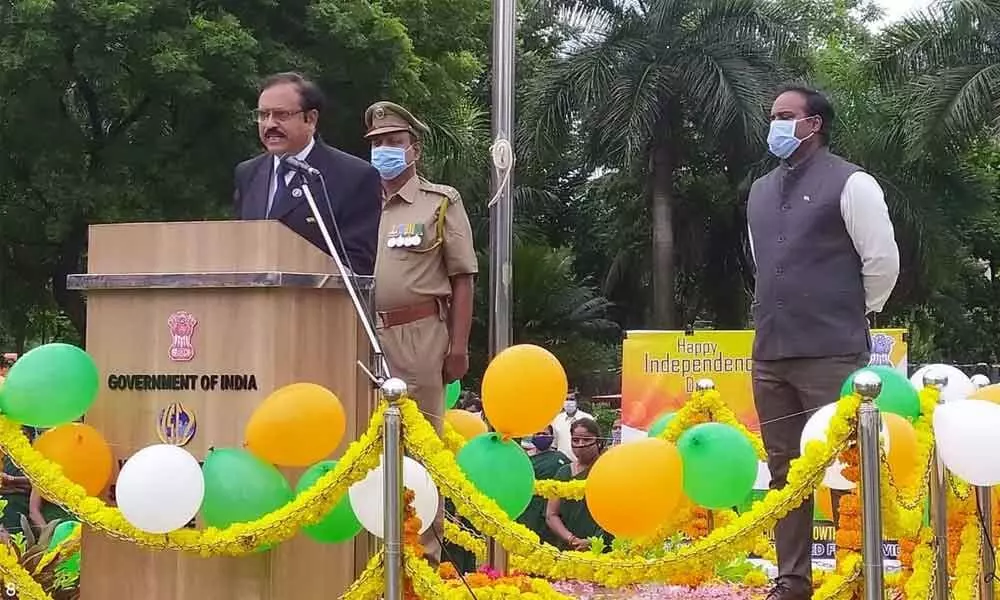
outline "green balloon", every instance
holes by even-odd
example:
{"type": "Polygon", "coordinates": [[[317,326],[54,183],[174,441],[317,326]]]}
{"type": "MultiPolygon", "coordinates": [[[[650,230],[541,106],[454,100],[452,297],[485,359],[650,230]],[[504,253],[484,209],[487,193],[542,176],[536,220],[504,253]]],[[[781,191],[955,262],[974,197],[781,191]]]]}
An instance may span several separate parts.
{"type": "Polygon", "coordinates": [[[677,412],[666,412],[658,416],[651,426],[646,437],[659,437],[666,429],[675,416],[677,412]]]}
{"type": "Polygon", "coordinates": [[[535,481],[534,470],[530,459],[518,444],[512,441],[503,441],[497,433],[486,433],[475,437],[462,446],[456,457],[459,466],[474,485],[483,493],[492,499],[513,519],[519,517],[525,510],[532,499],[535,481]]]}
{"type": "MultiPolygon", "coordinates": [[[[309,537],[321,543],[334,543],[343,542],[351,539],[359,533],[362,527],[353,510],[348,495],[344,494],[335,507],[320,521],[314,525],[303,528],[304,533],[309,537]]],[[[337,461],[330,461],[320,462],[310,467],[300,478],[295,490],[297,495],[308,489],[319,479],[328,472],[335,468],[337,461]]]]}
{"type": "Polygon", "coordinates": [[[913,421],[920,415],[920,404],[918,392],[906,377],[894,368],[885,366],[869,366],[852,373],[844,383],[841,390],[841,396],[847,395],[853,392],[853,383],[855,375],[862,371],[871,371],[878,375],[882,382],[882,389],[875,402],[877,407],[882,411],[896,414],[913,421]]]}
{"type": "Polygon", "coordinates": [[[757,475],[758,458],[748,438],[733,426],[719,423],[703,423],[690,428],[678,439],[677,446],[682,458],[684,491],[692,501],[705,508],[714,509],[730,508],[741,504],[751,491],[757,475]]]}
{"type": "Polygon", "coordinates": [[[448,409],[452,409],[457,405],[461,392],[461,385],[460,381],[456,380],[449,383],[446,387],[445,394],[446,406],[448,409]]]}
{"type": "Polygon", "coordinates": [[[99,372],[91,357],[80,348],[68,344],[54,343],[41,346],[28,352],[13,365],[0,391],[0,411],[16,422],[35,427],[53,427],[74,421],[85,414],[96,398],[99,385],[99,372]]]}
{"type": "Polygon", "coordinates": [[[205,481],[205,492],[201,512],[207,525],[218,528],[224,528],[234,523],[250,522],[283,506],[294,498],[292,489],[281,473],[273,466],[242,449],[221,448],[210,451],[203,464],[203,473],[205,481]]]}

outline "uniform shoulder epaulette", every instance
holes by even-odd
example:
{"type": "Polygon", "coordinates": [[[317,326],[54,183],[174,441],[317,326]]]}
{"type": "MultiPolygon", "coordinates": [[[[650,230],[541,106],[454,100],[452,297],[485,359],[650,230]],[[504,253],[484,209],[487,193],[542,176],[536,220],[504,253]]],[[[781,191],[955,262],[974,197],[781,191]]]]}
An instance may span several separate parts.
{"type": "Polygon", "coordinates": [[[450,186],[433,183],[421,178],[420,181],[420,188],[425,191],[439,194],[448,198],[451,205],[457,202],[461,199],[460,194],[457,189],[450,186]]]}

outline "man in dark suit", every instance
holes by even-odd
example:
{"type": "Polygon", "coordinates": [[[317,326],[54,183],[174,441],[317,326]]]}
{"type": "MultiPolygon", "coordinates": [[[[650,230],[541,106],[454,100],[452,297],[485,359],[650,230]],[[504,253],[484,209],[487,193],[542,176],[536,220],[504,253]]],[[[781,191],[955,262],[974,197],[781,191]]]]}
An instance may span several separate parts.
{"type": "Polygon", "coordinates": [[[234,206],[236,217],[245,220],[276,219],[328,254],[328,248],[308,204],[300,191],[304,176],[290,169],[281,159],[285,157],[294,157],[306,162],[322,174],[329,192],[329,207],[320,181],[309,181],[308,185],[337,250],[341,251],[331,209],[336,220],[346,256],[342,256],[346,266],[358,275],[371,275],[373,271],[381,209],[381,185],[378,172],[366,161],[326,145],[316,135],[318,122],[325,98],[317,85],[297,73],[280,73],[264,79],[254,115],[265,153],[239,164],[235,170],[234,206]]]}

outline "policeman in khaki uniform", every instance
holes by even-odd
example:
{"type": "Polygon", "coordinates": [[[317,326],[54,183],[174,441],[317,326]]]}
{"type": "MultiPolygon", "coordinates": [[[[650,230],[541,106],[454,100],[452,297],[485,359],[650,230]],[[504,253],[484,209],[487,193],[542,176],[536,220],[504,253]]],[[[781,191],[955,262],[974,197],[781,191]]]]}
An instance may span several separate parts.
{"type": "MultiPolygon", "coordinates": [[[[464,376],[468,368],[468,344],[473,308],[473,280],[478,268],[470,223],[458,191],[451,187],[428,182],[417,174],[416,165],[421,155],[421,136],[429,132],[428,128],[402,106],[381,100],[368,108],[365,114],[366,137],[371,143],[371,162],[382,178],[383,205],[375,267],[375,305],[378,333],[392,375],[406,381],[410,395],[440,430],[444,408],[444,385],[464,376]]],[[[430,558],[439,558],[440,548],[429,529],[424,545],[430,558]]]]}

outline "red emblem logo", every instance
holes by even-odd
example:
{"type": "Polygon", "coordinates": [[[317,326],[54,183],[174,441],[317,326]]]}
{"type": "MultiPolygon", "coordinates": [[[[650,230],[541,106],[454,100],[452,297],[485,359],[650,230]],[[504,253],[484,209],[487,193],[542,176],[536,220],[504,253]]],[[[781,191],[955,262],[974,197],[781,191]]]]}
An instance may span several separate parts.
{"type": "Polygon", "coordinates": [[[185,311],[177,311],[168,318],[167,324],[171,334],[171,344],[169,350],[169,358],[175,362],[184,362],[191,361],[195,355],[195,349],[192,340],[198,321],[193,315],[185,311]]]}

